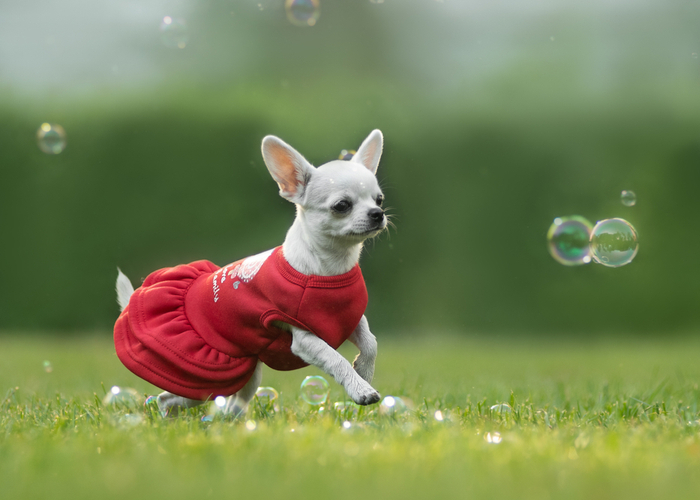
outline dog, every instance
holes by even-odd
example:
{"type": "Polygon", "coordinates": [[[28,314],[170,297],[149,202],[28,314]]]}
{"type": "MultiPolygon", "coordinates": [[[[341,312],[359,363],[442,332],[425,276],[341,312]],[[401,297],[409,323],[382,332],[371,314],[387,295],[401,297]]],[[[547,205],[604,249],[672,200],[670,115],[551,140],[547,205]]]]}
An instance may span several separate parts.
{"type": "Polygon", "coordinates": [[[367,303],[367,293],[358,263],[364,242],[386,230],[388,222],[376,173],[383,148],[383,136],[379,130],[373,130],[349,160],[334,160],[315,168],[291,146],[275,136],[267,135],[262,142],[262,155],[268,171],[279,187],[279,195],[296,205],[296,217],[281,246],[220,268],[205,260],[152,272],[136,292],[128,278],[119,270],[116,286],[121,313],[114,329],[115,348],[121,361],[135,374],[164,390],[157,398],[160,411],[173,414],[219,396],[227,397],[224,413],[235,416],[244,412],[260,384],[263,364],[279,370],[290,370],[313,364],[335,379],[357,405],[378,403],[381,395],[371,386],[378,346],[364,313],[367,303]],[[347,339],[360,350],[352,365],[335,350],[347,339]]]}

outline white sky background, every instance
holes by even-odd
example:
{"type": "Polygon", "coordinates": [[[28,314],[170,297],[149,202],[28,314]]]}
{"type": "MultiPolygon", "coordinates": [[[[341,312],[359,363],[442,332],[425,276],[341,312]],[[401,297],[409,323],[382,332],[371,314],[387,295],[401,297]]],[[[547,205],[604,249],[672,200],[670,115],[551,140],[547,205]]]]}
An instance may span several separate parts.
{"type": "Polygon", "coordinates": [[[15,89],[33,91],[69,89],[75,91],[97,84],[156,82],[165,77],[164,70],[158,62],[158,56],[163,50],[158,44],[160,23],[165,15],[187,17],[195,2],[169,2],[158,0],[0,0],[0,83],[15,89]]]}
{"type": "MultiPolygon", "coordinates": [[[[580,58],[593,83],[600,84],[628,60],[642,63],[646,60],[661,61],[660,71],[673,71],[699,62],[691,60],[693,53],[700,53],[700,24],[693,26],[693,21],[700,21],[700,2],[682,2],[678,0],[453,0],[385,0],[369,9],[387,31],[386,46],[383,50],[393,64],[416,76],[454,82],[486,76],[548,49],[545,44],[571,44],[570,56],[580,58]],[[675,19],[685,19],[688,23],[678,24],[675,19]]],[[[159,25],[165,14],[187,20],[198,7],[195,0],[0,0],[0,86],[24,93],[51,91],[73,93],[87,92],[96,87],[113,86],[123,88],[148,87],[179,76],[180,67],[172,62],[174,49],[165,48],[160,40],[159,25]]],[[[229,0],[232,9],[258,9],[258,4],[271,10],[281,8],[284,0],[229,0]]],[[[217,59],[213,55],[201,78],[217,75],[217,59]]],[[[240,46],[251,43],[251,33],[240,31],[240,46]]],[[[253,63],[242,56],[239,70],[244,72],[253,63]]],[[[182,57],[196,57],[188,47],[182,57]]],[[[324,23],[322,0],[322,13],[319,23],[324,23]]]]}

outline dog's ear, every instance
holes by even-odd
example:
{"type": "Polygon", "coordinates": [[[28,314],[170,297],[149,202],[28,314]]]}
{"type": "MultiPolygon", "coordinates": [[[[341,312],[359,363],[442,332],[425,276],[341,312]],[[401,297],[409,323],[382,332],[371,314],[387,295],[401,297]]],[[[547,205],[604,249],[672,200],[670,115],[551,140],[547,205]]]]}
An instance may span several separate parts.
{"type": "Polygon", "coordinates": [[[305,188],[315,168],[300,154],[293,148],[277,137],[269,135],[262,140],[262,154],[266,165],[271,175],[279,186],[281,196],[295,203],[299,203],[303,196],[305,188]]]}
{"type": "Polygon", "coordinates": [[[358,149],[356,154],[353,156],[352,161],[359,163],[366,167],[374,174],[376,173],[381,156],[383,147],[383,137],[381,131],[376,129],[371,132],[358,149]]]}

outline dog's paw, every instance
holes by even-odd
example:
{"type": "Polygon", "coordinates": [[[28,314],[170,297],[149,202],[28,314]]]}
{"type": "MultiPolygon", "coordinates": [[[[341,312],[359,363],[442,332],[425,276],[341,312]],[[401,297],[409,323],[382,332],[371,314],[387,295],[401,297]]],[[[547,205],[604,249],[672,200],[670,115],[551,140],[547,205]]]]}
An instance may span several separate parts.
{"type": "Polygon", "coordinates": [[[363,405],[369,405],[377,403],[381,398],[380,394],[376,391],[369,394],[364,395],[359,398],[354,400],[356,404],[363,405]]]}
{"type": "Polygon", "coordinates": [[[357,384],[354,388],[348,391],[348,393],[355,403],[361,405],[368,405],[376,403],[380,400],[381,396],[373,387],[363,380],[358,381],[362,383],[357,384]]]}

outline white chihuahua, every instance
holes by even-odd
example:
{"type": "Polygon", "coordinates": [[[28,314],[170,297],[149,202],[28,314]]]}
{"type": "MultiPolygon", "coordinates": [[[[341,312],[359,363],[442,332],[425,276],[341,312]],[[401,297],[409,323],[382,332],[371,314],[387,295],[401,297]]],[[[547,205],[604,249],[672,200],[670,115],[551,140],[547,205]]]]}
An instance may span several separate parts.
{"type": "Polygon", "coordinates": [[[364,314],[367,298],[358,262],[364,241],[379,234],[388,224],[382,207],[383,195],[375,176],[384,143],[380,130],[373,130],[350,161],[334,160],[315,169],[302,155],[274,135],[263,138],[262,153],[267,168],[280,189],[280,196],[296,204],[296,217],[282,246],[221,268],[204,261],[157,271],[148,277],[136,293],[127,277],[119,271],[116,291],[122,313],[115,327],[115,343],[119,357],[131,371],[167,391],[157,397],[161,412],[193,407],[216,395],[229,396],[224,410],[234,416],[245,410],[261,382],[262,363],[284,370],[312,364],[334,378],[358,405],[375,404],[381,397],[371,385],[378,345],[364,314]],[[347,338],[360,350],[352,365],[335,350],[347,338]]]}

